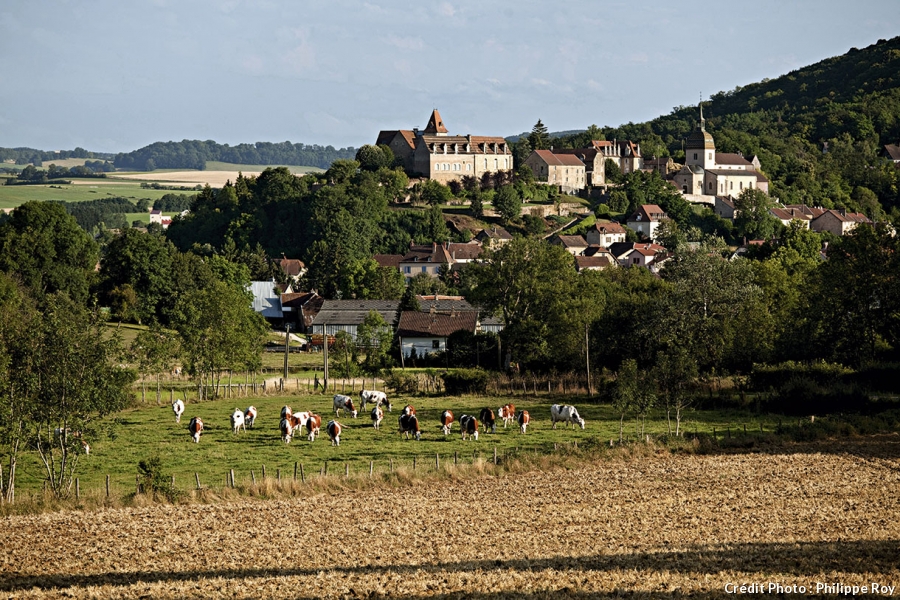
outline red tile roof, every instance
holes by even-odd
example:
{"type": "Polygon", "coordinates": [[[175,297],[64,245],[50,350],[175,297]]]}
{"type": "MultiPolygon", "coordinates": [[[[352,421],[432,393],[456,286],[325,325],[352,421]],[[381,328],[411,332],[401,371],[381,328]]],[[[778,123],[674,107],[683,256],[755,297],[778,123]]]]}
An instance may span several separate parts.
{"type": "Polygon", "coordinates": [[[625,228],[619,224],[614,222],[597,222],[589,229],[593,229],[601,233],[608,234],[625,234],[626,232],[625,228]]]}
{"type": "Polygon", "coordinates": [[[443,121],[437,109],[434,109],[426,127],[423,131],[428,134],[441,133],[448,133],[447,129],[444,125],[443,121]]]}
{"type": "Polygon", "coordinates": [[[390,267],[399,268],[401,262],[403,258],[403,255],[397,254],[376,254],[372,257],[378,265],[384,267],[390,267]]]}
{"type": "Polygon", "coordinates": [[[569,166],[584,167],[584,163],[576,156],[571,154],[556,154],[549,150],[536,150],[535,152],[543,161],[549,165],[560,166],[569,166]]]}

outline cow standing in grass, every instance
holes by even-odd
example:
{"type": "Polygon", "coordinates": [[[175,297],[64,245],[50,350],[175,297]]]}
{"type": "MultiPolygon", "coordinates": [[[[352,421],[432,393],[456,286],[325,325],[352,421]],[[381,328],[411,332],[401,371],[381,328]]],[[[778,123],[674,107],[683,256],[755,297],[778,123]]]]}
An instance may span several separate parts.
{"type": "Polygon", "coordinates": [[[344,410],[350,413],[353,419],[357,417],[357,411],[354,406],[351,398],[348,396],[340,394],[336,394],[333,399],[333,407],[335,412],[335,416],[338,417],[341,410],[344,410]]]}
{"type": "Polygon", "coordinates": [[[405,434],[406,440],[410,439],[410,435],[414,436],[418,442],[421,438],[421,434],[417,417],[413,414],[403,414],[405,415],[400,415],[399,420],[400,433],[405,434]]]}
{"type": "Polygon", "coordinates": [[[249,406],[244,413],[246,427],[253,428],[257,414],[257,410],[255,406],[249,406]]]}
{"type": "Polygon", "coordinates": [[[378,406],[374,406],[371,412],[371,418],[375,429],[379,429],[381,423],[384,417],[384,411],[378,406]]]}
{"type": "Polygon", "coordinates": [[[485,407],[481,411],[479,417],[485,431],[490,430],[491,434],[496,432],[496,421],[494,413],[490,408],[485,407]]]}
{"type": "Polygon", "coordinates": [[[451,410],[444,410],[441,415],[440,419],[441,425],[442,430],[445,436],[451,433],[451,425],[454,420],[454,416],[451,410]]]}
{"type": "Polygon", "coordinates": [[[392,412],[392,407],[385,392],[373,390],[362,390],[360,393],[360,399],[361,405],[360,410],[365,410],[367,403],[372,402],[378,407],[387,406],[388,412],[392,412]]]}
{"type": "Polygon", "coordinates": [[[244,412],[236,408],[231,417],[231,426],[234,434],[237,434],[243,428],[245,432],[246,430],[244,412]]]}
{"type": "Polygon", "coordinates": [[[317,414],[311,413],[306,423],[306,427],[308,435],[308,441],[313,442],[320,433],[321,421],[321,417],[317,414]]]}
{"type": "Polygon", "coordinates": [[[583,430],[585,427],[585,422],[583,418],[581,418],[577,410],[574,406],[553,404],[551,407],[551,416],[552,428],[556,429],[557,422],[562,421],[564,422],[567,429],[570,422],[574,429],[576,422],[583,430]]]}
{"type": "Polygon", "coordinates": [[[188,429],[191,434],[192,439],[195,443],[199,443],[201,434],[204,428],[203,421],[198,417],[193,417],[189,423],[188,429]]]}
{"type": "Polygon", "coordinates": [[[340,446],[340,436],[342,429],[341,424],[335,420],[331,420],[327,425],[326,429],[333,446],[340,446]]]}
{"type": "Polygon", "coordinates": [[[515,421],[516,415],[515,407],[512,403],[508,403],[498,409],[498,414],[499,418],[503,419],[504,429],[510,424],[515,421]]]}
{"type": "Polygon", "coordinates": [[[176,399],[172,405],[172,409],[175,415],[176,423],[180,423],[180,419],[185,409],[184,401],[180,399],[176,399]]]}
{"type": "Polygon", "coordinates": [[[459,423],[462,436],[462,440],[466,440],[470,435],[476,442],[478,439],[478,422],[475,417],[463,414],[460,418],[459,423]]]}
{"type": "Polygon", "coordinates": [[[517,417],[517,421],[519,425],[521,434],[525,434],[528,425],[530,421],[530,416],[527,410],[523,410],[518,413],[517,417]]]}

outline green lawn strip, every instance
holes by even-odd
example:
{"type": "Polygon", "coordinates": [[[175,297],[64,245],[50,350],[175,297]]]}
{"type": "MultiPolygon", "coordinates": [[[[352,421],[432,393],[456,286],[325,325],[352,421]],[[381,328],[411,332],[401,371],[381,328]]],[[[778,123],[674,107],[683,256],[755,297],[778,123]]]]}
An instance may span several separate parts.
{"type": "Polygon", "coordinates": [[[157,190],[140,187],[140,182],[131,183],[122,181],[111,183],[83,184],[13,185],[0,185],[0,208],[13,208],[29,201],[44,201],[53,200],[69,202],[75,202],[114,197],[123,197],[133,201],[141,199],[148,199],[151,203],[168,193],[174,193],[169,190],[157,190]]]}

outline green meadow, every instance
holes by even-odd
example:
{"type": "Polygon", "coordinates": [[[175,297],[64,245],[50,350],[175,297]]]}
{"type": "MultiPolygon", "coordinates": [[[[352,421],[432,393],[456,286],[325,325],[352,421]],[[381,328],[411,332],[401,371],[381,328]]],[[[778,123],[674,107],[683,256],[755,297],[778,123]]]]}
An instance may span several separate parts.
{"type": "Polygon", "coordinates": [[[123,197],[133,201],[141,199],[148,199],[151,203],[168,193],[194,193],[168,190],[158,190],[142,188],[139,181],[107,180],[99,179],[97,183],[87,180],[78,184],[16,185],[0,185],[0,208],[13,208],[29,201],[47,201],[54,200],[68,202],[75,202],[114,197],[123,197]]]}
{"type": "MultiPolygon", "coordinates": [[[[319,475],[327,461],[328,475],[367,474],[371,466],[375,473],[414,466],[423,473],[434,469],[436,457],[443,465],[493,459],[495,447],[499,457],[520,452],[547,454],[557,449],[606,447],[619,437],[619,419],[609,405],[589,402],[585,399],[543,394],[516,397],[452,396],[392,397],[393,413],[386,412],[380,430],[373,427],[368,408],[355,419],[342,413],[338,420],[344,427],[339,448],[331,445],[324,427],[333,418],[332,393],[283,395],[250,398],[240,397],[197,402],[195,392],[189,395],[181,422],[176,424],[166,389],[160,406],[155,403],[155,394],[148,390],[147,402],[102,421],[90,441],[91,455],[79,456],[78,475],[82,493],[101,490],[109,474],[112,494],[126,494],[134,490],[138,462],[159,455],[164,474],[174,476],[176,487],[185,490],[194,489],[196,476],[204,487],[222,488],[231,469],[238,484],[261,478],[264,467],[268,477],[294,478],[295,463],[307,478],[319,475]],[[496,410],[508,401],[529,412],[533,420],[523,436],[515,425],[505,429],[500,422],[494,435],[481,429],[479,440],[462,441],[457,420],[464,413],[477,416],[483,406],[496,410]],[[321,436],[312,443],[300,434],[287,445],[281,439],[279,428],[281,407],[287,404],[296,412],[311,411],[323,416],[321,436]],[[575,403],[586,422],[585,430],[550,426],[550,404],[575,403]],[[398,415],[407,403],[416,407],[422,433],[422,441],[406,440],[398,431],[398,415]],[[254,428],[235,434],[230,429],[230,416],[235,409],[242,409],[254,404],[260,413],[254,428]],[[204,420],[205,428],[198,445],[192,442],[186,425],[194,415],[204,420]],[[456,418],[449,436],[442,435],[438,417],[445,408],[453,411],[456,418]]],[[[763,417],[739,411],[690,411],[681,425],[686,433],[712,433],[715,427],[719,437],[742,435],[746,425],[748,438],[767,436],[779,425],[778,417],[763,417]]],[[[34,454],[26,451],[20,458],[16,489],[24,493],[38,491],[45,476],[34,454]]],[[[665,414],[656,411],[646,420],[646,434],[656,436],[666,434],[665,414]]],[[[625,436],[636,441],[639,424],[626,418],[625,436]]]]}

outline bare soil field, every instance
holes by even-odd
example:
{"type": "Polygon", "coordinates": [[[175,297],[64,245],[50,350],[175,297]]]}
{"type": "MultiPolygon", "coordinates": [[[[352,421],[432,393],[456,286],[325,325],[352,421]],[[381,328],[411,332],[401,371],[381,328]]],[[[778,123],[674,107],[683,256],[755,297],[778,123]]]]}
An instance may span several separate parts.
{"type": "Polygon", "coordinates": [[[375,485],[365,490],[347,489],[284,500],[252,500],[7,517],[0,531],[0,593],[15,598],[361,598],[428,597],[451,598],[602,598],[628,594],[655,599],[690,594],[706,597],[726,596],[726,585],[797,586],[808,594],[827,592],[816,585],[895,586],[900,585],[900,437],[895,435],[790,447],[750,454],[674,455],[663,449],[648,455],[583,461],[579,466],[513,474],[488,471],[472,477],[375,485]]]}
{"type": "MultiPolygon", "coordinates": [[[[199,171],[189,170],[187,171],[160,171],[144,173],[124,174],[117,174],[116,177],[120,179],[174,183],[181,183],[194,185],[199,184],[207,184],[213,187],[221,188],[228,181],[234,182],[238,177],[239,171],[199,171]]],[[[262,171],[243,171],[244,176],[257,176],[262,171]]]]}

